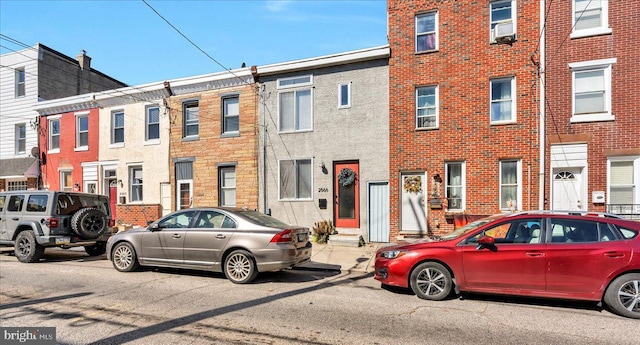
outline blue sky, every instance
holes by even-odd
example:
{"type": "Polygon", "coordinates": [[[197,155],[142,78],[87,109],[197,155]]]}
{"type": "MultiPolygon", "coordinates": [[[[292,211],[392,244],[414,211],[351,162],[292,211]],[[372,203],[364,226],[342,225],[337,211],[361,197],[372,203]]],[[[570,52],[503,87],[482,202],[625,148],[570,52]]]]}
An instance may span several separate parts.
{"type": "Polygon", "coordinates": [[[59,1],[0,0],[0,54],[25,48],[4,38],[5,36],[30,46],[39,42],[74,58],[83,49],[92,59],[92,67],[130,85],[136,85],[239,68],[244,61],[248,66],[270,64],[378,46],[387,44],[386,0],[364,1],[317,0],[275,1],[235,1],[211,0],[205,1],[145,0],[157,11],[186,36],[220,64],[212,60],[185,39],[141,0],[101,0],[89,1],[73,0],[59,1]]]}

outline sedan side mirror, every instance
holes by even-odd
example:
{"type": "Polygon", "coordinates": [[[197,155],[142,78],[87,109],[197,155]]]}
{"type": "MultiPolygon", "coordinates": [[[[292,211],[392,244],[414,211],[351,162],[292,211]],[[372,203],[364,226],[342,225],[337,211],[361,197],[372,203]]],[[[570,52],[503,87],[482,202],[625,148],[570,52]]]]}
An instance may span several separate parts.
{"type": "Polygon", "coordinates": [[[154,231],[158,231],[162,229],[161,228],[158,223],[152,223],[152,224],[148,226],[148,230],[154,232],[154,231]]]}
{"type": "Polygon", "coordinates": [[[478,239],[478,244],[476,247],[477,250],[484,249],[482,248],[487,248],[491,250],[495,250],[495,238],[494,238],[490,236],[483,236],[478,239]]]}

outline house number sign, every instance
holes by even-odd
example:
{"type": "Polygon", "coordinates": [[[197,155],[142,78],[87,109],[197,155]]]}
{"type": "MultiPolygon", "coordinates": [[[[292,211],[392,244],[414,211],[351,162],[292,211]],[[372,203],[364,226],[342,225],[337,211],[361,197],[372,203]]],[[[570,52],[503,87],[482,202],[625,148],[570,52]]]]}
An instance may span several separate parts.
{"type": "Polygon", "coordinates": [[[320,187],[322,188],[318,188],[318,193],[327,193],[330,191],[328,190],[330,189],[326,188],[320,187]]]}

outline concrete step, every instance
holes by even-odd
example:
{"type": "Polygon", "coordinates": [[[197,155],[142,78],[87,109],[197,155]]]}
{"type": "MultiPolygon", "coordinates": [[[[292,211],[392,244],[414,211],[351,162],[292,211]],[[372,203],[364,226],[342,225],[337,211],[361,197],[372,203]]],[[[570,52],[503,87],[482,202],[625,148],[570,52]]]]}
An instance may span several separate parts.
{"type": "Polygon", "coordinates": [[[354,247],[360,247],[361,241],[361,236],[357,234],[337,234],[333,235],[330,235],[327,244],[337,246],[354,247]]]}

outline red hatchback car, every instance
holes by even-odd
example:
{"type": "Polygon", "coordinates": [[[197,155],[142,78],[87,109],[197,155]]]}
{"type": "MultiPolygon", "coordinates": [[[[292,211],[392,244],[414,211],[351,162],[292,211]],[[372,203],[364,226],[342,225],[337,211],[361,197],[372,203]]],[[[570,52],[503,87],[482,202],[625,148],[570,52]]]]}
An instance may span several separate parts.
{"type": "Polygon", "coordinates": [[[602,301],[617,314],[632,318],[640,318],[640,222],[621,219],[609,214],[551,211],[532,211],[496,215],[472,222],[448,235],[433,239],[426,239],[411,243],[398,243],[381,248],[377,251],[375,263],[375,278],[385,285],[411,288],[418,297],[430,300],[443,300],[453,291],[527,296],[596,301],[602,301]]]}

